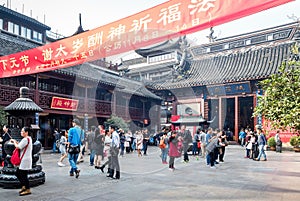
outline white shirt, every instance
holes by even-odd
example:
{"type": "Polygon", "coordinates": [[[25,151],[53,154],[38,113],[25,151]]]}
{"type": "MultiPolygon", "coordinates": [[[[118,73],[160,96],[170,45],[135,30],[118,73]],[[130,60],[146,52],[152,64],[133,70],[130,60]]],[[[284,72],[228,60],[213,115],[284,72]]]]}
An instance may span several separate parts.
{"type": "Polygon", "coordinates": [[[112,147],[115,147],[119,148],[120,143],[120,139],[119,135],[115,130],[112,134],[112,147]]]}
{"type": "Polygon", "coordinates": [[[27,170],[32,169],[32,139],[29,135],[28,137],[24,137],[17,146],[20,150],[20,158],[25,150],[26,145],[27,147],[26,151],[21,161],[19,168],[21,170],[27,170]],[[28,138],[29,140],[29,145],[28,142],[28,138]],[[27,145],[28,143],[28,147],[27,145]]]}

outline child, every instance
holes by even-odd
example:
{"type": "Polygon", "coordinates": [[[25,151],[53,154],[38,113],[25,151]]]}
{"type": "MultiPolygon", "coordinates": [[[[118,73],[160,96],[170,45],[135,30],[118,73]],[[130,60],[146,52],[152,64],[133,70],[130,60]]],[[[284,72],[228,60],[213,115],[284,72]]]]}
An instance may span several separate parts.
{"type": "Polygon", "coordinates": [[[63,167],[66,165],[61,162],[65,159],[64,158],[68,157],[67,156],[67,149],[66,151],[67,143],[67,138],[68,132],[66,129],[65,131],[61,131],[60,144],[59,148],[61,155],[61,156],[58,163],[57,162],[58,166],[63,167]]]}

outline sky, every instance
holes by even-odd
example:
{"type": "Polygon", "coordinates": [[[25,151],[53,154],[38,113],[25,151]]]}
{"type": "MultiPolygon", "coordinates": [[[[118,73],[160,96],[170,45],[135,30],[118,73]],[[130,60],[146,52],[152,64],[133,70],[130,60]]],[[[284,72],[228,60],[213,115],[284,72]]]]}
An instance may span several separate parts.
{"type": "MultiPolygon", "coordinates": [[[[9,6],[10,8],[26,15],[34,18],[52,28],[51,31],[65,36],[69,36],[76,32],[79,25],[79,13],[81,13],[81,17],[82,25],[84,30],[90,30],[121,19],[168,1],[166,0],[0,0],[1,5],[9,6]]],[[[300,0],[295,1],[246,17],[214,27],[214,34],[218,39],[259,30],[293,22],[298,18],[299,21],[300,17],[300,0]]],[[[187,36],[194,44],[202,44],[208,42],[209,29],[206,29],[187,36]]]]}

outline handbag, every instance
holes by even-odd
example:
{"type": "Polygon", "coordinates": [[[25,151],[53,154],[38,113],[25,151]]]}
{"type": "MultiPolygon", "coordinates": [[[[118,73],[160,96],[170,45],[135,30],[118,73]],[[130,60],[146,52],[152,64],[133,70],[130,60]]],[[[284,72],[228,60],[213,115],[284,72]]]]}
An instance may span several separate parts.
{"type": "Polygon", "coordinates": [[[161,149],[165,149],[166,148],[166,144],[164,143],[164,139],[161,139],[160,142],[159,146],[161,149]]]}
{"type": "Polygon", "coordinates": [[[201,142],[197,142],[197,147],[198,149],[201,148],[201,142]]]}
{"type": "Polygon", "coordinates": [[[78,154],[80,151],[80,146],[78,145],[70,145],[68,149],[68,153],[73,154],[78,154]]]}
{"type": "Polygon", "coordinates": [[[20,149],[16,148],[15,148],[13,152],[10,160],[13,165],[16,166],[20,165],[20,164],[25,153],[27,149],[29,142],[29,138],[27,138],[28,140],[28,142],[23,152],[21,158],[20,155],[20,149]]]}

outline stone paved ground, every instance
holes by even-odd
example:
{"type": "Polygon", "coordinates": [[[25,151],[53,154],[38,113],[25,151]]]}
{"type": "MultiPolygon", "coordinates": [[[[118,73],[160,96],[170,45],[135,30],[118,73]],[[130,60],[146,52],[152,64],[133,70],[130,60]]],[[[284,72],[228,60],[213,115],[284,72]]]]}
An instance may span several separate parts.
{"type": "Polygon", "coordinates": [[[0,201],[19,200],[47,200],[52,201],[56,200],[69,201],[73,200],[96,201],[101,200],[106,201],[110,200],[117,201],[137,201],[141,200],[152,201],[156,200],[167,201],[167,200],[178,201],[206,200],[213,201],[229,200],[238,201],[265,201],[269,200],[292,201],[300,200],[300,153],[296,153],[291,151],[286,151],[282,153],[267,151],[268,161],[264,162],[259,160],[259,162],[244,158],[244,149],[237,145],[230,145],[226,150],[225,159],[225,163],[219,164],[215,170],[207,167],[203,159],[198,160],[190,155],[190,162],[187,164],[181,163],[181,159],[177,159],[175,163],[176,171],[170,171],[166,165],[161,164],[159,156],[160,152],[157,147],[149,147],[149,155],[138,158],[136,153],[126,155],[125,157],[120,158],[121,170],[121,180],[110,180],[104,174],[90,166],[87,160],[79,165],[81,172],[79,179],[68,176],[69,167],[58,167],[56,164],[59,154],[54,154],[42,153],[42,161],[43,169],[46,174],[46,180],[45,184],[32,188],[32,194],[25,197],[18,197],[18,189],[6,189],[0,188],[0,201]]]}

